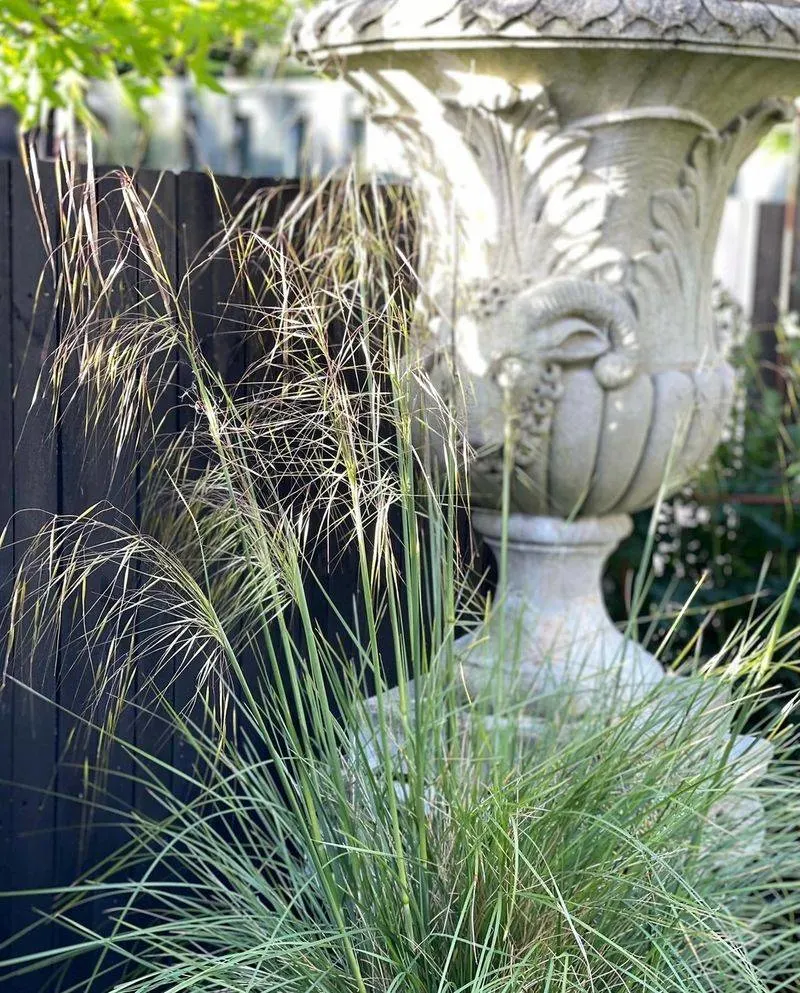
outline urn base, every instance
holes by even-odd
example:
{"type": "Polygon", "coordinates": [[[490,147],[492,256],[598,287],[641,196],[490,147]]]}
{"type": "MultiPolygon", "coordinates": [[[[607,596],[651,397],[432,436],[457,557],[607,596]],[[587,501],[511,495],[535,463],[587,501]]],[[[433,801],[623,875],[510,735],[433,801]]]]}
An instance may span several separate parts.
{"type": "Polygon", "coordinates": [[[552,518],[511,514],[504,533],[502,514],[486,511],[473,511],[472,523],[500,560],[505,558],[504,582],[489,620],[481,629],[458,642],[465,687],[472,699],[500,700],[536,714],[567,707],[577,714],[591,708],[626,707],[642,699],[666,676],[659,661],[616,628],[608,615],[602,596],[602,572],[611,553],[631,532],[632,524],[629,516],[583,519],[572,523],[552,518]]]}

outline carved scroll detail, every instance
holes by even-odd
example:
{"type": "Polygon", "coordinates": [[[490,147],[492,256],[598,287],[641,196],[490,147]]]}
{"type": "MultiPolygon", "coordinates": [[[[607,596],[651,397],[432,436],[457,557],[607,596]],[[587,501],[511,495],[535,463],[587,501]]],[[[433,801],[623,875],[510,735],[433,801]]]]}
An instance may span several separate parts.
{"type": "MultiPolygon", "coordinates": [[[[483,286],[466,319],[477,323],[472,336],[491,342],[497,356],[483,380],[474,382],[476,421],[495,432],[481,441],[494,443],[480,451],[475,466],[476,486],[490,489],[502,472],[505,457],[498,415],[501,394],[504,415],[515,426],[514,471],[525,483],[516,496],[527,512],[550,514],[574,512],[579,496],[574,492],[569,505],[553,506],[551,471],[555,460],[577,456],[556,452],[557,439],[552,436],[558,418],[578,421],[569,429],[585,434],[589,464],[584,500],[593,513],[636,509],[653,501],[676,433],[685,438],[674,464],[671,485],[681,485],[706,460],[716,444],[731,397],[731,372],[725,363],[730,343],[717,307],[712,307],[712,257],[726,194],[739,166],[763,135],[788,109],[781,101],[766,101],[737,118],[720,133],[705,127],[691,148],[674,188],[657,192],[651,198],[652,250],[620,262],[624,277],[609,284],[598,270],[587,277],[549,275],[554,260],[542,249],[547,263],[511,292],[483,286]],[[612,505],[614,484],[602,461],[609,457],[601,440],[628,398],[654,396],[653,406],[641,414],[648,427],[628,451],[614,454],[629,482],[612,505]],[[655,373],[640,365],[640,329],[662,328],[679,335],[699,364],[693,373],[680,367],[655,373]],[[594,371],[594,393],[585,374],[574,375],[579,369],[594,371]],[[580,418],[582,404],[600,419],[580,418]],[[609,407],[597,387],[616,398],[609,407]],[[569,404],[570,413],[558,414],[562,402],[569,404]]],[[[550,244],[558,238],[555,228],[547,235],[550,244]]]]}
{"type": "Polygon", "coordinates": [[[760,104],[733,120],[721,133],[702,133],[693,146],[675,188],[659,191],[651,199],[652,251],[637,258],[633,262],[630,290],[641,325],[657,326],[662,322],[665,301],[669,301],[671,322],[676,326],[695,329],[695,345],[714,344],[711,308],[714,251],[726,195],[741,164],[775,123],[786,119],[791,112],[789,105],[781,100],[770,100],[760,104]]]}
{"type": "Polygon", "coordinates": [[[440,96],[441,122],[389,111],[386,121],[412,147],[430,258],[423,260],[423,284],[432,289],[419,314],[420,338],[431,367],[436,367],[446,390],[451,369],[470,385],[466,416],[477,451],[476,472],[490,478],[502,473],[502,448],[509,422],[516,438],[514,462],[533,482],[532,489],[546,493],[550,433],[568,369],[589,368],[603,391],[621,389],[638,375],[639,351],[638,320],[624,293],[606,277],[626,271],[627,261],[618,251],[601,244],[614,194],[608,183],[586,167],[585,160],[594,138],[590,130],[562,127],[546,92],[538,86],[523,92],[499,81],[497,87],[470,87],[468,77],[454,96],[440,96]],[[453,240],[441,236],[455,215],[466,255],[452,254],[453,240]]]}

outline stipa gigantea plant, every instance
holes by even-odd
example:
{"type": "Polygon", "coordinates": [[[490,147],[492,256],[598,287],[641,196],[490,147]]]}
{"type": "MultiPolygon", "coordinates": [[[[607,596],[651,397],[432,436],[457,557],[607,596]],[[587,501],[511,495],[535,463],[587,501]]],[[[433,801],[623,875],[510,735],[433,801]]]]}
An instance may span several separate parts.
{"type": "MultiPolygon", "coordinates": [[[[132,235],[123,248],[145,266],[147,292],[124,307],[102,265],[65,288],[73,317],[54,359],[55,382],[79,352],[79,384],[91,389],[93,413],[115,407],[118,443],[156,438],[162,393],[177,363],[187,372],[193,415],[183,434],[149,450],[145,527],[99,512],[51,523],[23,561],[11,630],[31,628],[34,641],[69,635],[95,663],[95,680],[117,700],[139,688],[138,705],[158,712],[190,746],[195,764],[175,766],[126,739],[99,707],[84,718],[128,754],[136,782],[149,790],[158,813],[126,812],[131,842],[59,897],[53,918],[65,931],[64,949],[19,958],[7,947],[4,973],[54,974],[76,956],[90,959],[92,978],[72,989],[150,992],[357,991],[766,990],[796,986],[800,790],[779,718],[763,728],[780,754],[767,781],[754,785],[746,756],[731,769],[731,737],[763,702],[759,673],[776,652],[791,650],[781,613],[764,619],[764,632],[732,643],[738,691],[708,673],[685,679],[678,700],[671,684],[626,713],[590,712],[581,719],[523,720],[497,679],[497,698],[474,703],[464,698],[455,635],[480,612],[464,570],[470,557],[458,535],[462,453],[444,411],[437,411],[443,460],[435,470],[412,442],[418,410],[408,391],[436,400],[393,346],[392,329],[402,345],[408,311],[392,227],[379,199],[355,192],[299,197],[278,232],[263,234],[261,201],[236,215],[205,258],[227,258],[246,293],[253,358],[240,382],[228,384],[210,362],[191,318],[191,278],[176,286],[161,261],[146,204],[122,176],[132,235]],[[352,563],[352,587],[344,597],[313,565],[346,555],[352,563]],[[195,706],[176,707],[168,683],[178,670],[193,674],[195,706]],[[98,901],[108,908],[103,927],[88,926],[84,909],[98,901]],[[111,576],[95,604],[86,600],[96,574],[111,576]]],[[[96,250],[90,212],[71,213],[67,259],[96,250]]]]}
{"type": "MultiPolygon", "coordinates": [[[[197,581],[220,592],[255,574],[240,572],[243,546],[256,555],[288,529],[311,547],[333,537],[370,535],[373,553],[389,536],[388,510],[397,503],[406,484],[394,474],[391,455],[397,429],[396,402],[387,391],[397,367],[375,329],[402,325],[403,289],[385,248],[398,243],[383,202],[376,195],[326,198],[324,191],[286,203],[279,231],[261,234],[275,191],[249,203],[235,216],[220,204],[230,223],[178,281],[167,268],[154,227],[154,206],[141,198],[132,177],[120,174],[120,190],[127,214],[121,239],[100,235],[93,183],[87,182],[82,196],[66,181],[60,267],[64,321],[50,370],[56,414],[60,419],[81,403],[87,414],[86,433],[112,429],[111,454],[119,457],[133,442],[143,449],[139,467],[153,484],[143,489],[147,538],[137,535],[138,551],[125,556],[126,522],[112,521],[111,532],[96,538],[102,525],[96,514],[54,521],[22,567],[30,606],[38,603],[30,593],[42,566],[54,576],[56,560],[69,563],[55,607],[63,605],[93,570],[92,547],[105,544],[103,567],[118,561],[131,570],[169,550],[197,581]],[[241,381],[230,384],[215,366],[192,311],[193,281],[216,266],[226,267],[240,301],[236,315],[251,360],[241,381]],[[172,437],[158,436],[176,380],[180,380],[183,431],[172,437]],[[379,232],[370,238],[366,215],[368,207],[379,232]],[[296,257],[296,240],[303,241],[303,262],[296,257]],[[214,536],[206,548],[200,539],[206,531],[214,536]],[[59,559],[61,549],[72,548],[71,558],[59,559]]],[[[240,610],[272,615],[280,584],[269,571],[265,587],[238,589],[227,622],[228,632],[236,630],[240,610]]],[[[54,609],[36,609],[37,639],[53,633],[54,609]]],[[[11,633],[27,608],[18,604],[11,633]]],[[[112,679],[111,657],[100,681],[112,679]]],[[[393,213],[403,224],[402,208],[393,213]]]]}

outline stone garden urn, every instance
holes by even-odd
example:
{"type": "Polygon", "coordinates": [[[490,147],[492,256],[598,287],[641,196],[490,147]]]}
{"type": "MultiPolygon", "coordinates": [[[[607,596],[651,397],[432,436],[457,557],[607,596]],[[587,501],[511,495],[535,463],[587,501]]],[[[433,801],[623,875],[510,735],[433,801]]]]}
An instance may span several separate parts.
{"type": "Polygon", "coordinates": [[[467,686],[479,693],[493,661],[517,648],[519,691],[531,700],[568,679],[594,692],[609,673],[627,698],[636,698],[664,676],[660,663],[614,628],[602,604],[601,575],[606,558],[631,529],[630,516],[690,481],[718,445],[732,402],[735,376],[728,362],[729,324],[712,306],[712,262],[725,200],[740,165],[774,124],[786,119],[800,90],[800,2],[796,0],[328,0],[300,19],[294,29],[295,51],[325,70],[341,72],[367,98],[374,116],[403,139],[421,205],[420,296],[412,336],[421,360],[442,392],[450,393],[472,450],[471,485],[474,527],[508,562],[497,615],[478,639],[463,645],[467,686]]]}

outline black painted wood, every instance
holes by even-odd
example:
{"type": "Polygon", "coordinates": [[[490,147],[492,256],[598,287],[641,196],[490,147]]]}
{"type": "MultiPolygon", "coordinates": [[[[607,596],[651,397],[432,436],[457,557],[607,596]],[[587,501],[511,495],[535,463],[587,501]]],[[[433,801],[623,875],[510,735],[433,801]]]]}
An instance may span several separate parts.
{"type": "MultiPolygon", "coordinates": [[[[212,248],[217,212],[213,182],[206,173],[184,173],[177,176],[176,209],[176,257],[180,307],[188,317],[185,343],[177,367],[178,392],[177,431],[190,431],[195,415],[196,397],[190,391],[196,379],[189,362],[213,364],[215,319],[213,267],[206,257],[212,248]],[[195,359],[186,359],[194,351],[195,359]]],[[[172,738],[173,796],[188,800],[191,795],[190,781],[195,767],[194,755],[184,733],[176,732],[172,738]]],[[[172,685],[172,704],[177,712],[189,715],[196,697],[197,673],[177,659],[172,685]]]]}
{"type": "MultiPolygon", "coordinates": [[[[55,819],[53,881],[56,886],[66,887],[81,874],[95,857],[96,819],[92,804],[95,798],[93,769],[98,765],[99,735],[91,733],[84,715],[91,713],[92,691],[91,672],[81,648],[81,632],[65,619],[61,630],[62,646],[57,687],[58,710],[56,715],[58,735],[57,774],[58,797],[56,802],[55,819]]],[[[67,515],[79,515],[103,498],[103,488],[97,482],[102,470],[96,437],[87,435],[86,426],[92,404],[84,391],[78,389],[78,355],[70,360],[64,376],[64,401],[58,421],[60,468],[60,513],[67,515]]],[[[97,576],[86,585],[88,598],[97,595],[101,580],[97,576]]],[[[80,916],[86,927],[93,926],[92,913],[88,910],[80,916]]],[[[70,979],[77,980],[81,974],[80,966],[70,969],[70,979]]],[[[76,183],[86,183],[85,169],[75,175],[76,183]]],[[[62,335],[67,333],[62,315],[62,335]]]]}
{"type": "Polygon", "coordinates": [[[777,362],[776,341],[774,330],[778,316],[778,302],[780,286],[781,256],[785,210],[782,204],[765,203],[761,205],[759,215],[759,232],[757,242],[758,248],[752,321],[753,330],[760,338],[763,358],[770,363],[777,362]]]}
{"type": "MultiPolygon", "coordinates": [[[[0,487],[0,533],[4,535],[0,548],[0,617],[9,597],[14,567],[13,537],[14,533],[14,430],[13,405],[14,367],[12,312],[11,221],[11,169],[9,161],[0,161],[0,480],[4,481],[0,487]]],[[[13,795],[10,785],[13,779],[13,718],[15,703],[14,687],[8,684],[3,687],[0,679],[0,852],[11,853],[13,843],[13,795]]],[[[0,857],[0,893],[9,891],[11,884],[11,858],[0,857]]],[[[0,900],[0,935],[10,928],[10,906],[7,900],[0,900]]],[[[0,660],[5,656],[5,640],[0,629],[0,660]]]]}
{"type": "MultiPolygon", "coordinates": [[[[146,817],[157,817],[164,812],[158,799],[157,786],[162,784],[171,789],[174,784],[168,769],[173,761],[173,741],[162,696],[166,693],[170,705],[175,701],[171,688],[175,670],[170,664],[165,668],[155,657],[142,659],[138,673],[141,707],[137,714],[136,731],[136,747],[154,760],[146,770],[139,768],[134,787],[134,807],[146,817]],[[157,782],[151,782],[147,776],[157,774],[157,782]]],[[[143,170],[137,176],[140,200],[146,208],[148,220],[170,287],[178,286],[178,239],[176,227],[177,195],[177,176],[172,173],[160,174],[143,170]]],[[[159,448],[177,433],[179,425],[178,353],[172,349],[163,359],[152,394],[153,418],[156,436],[143,436],[138,482],[141,489],[159,448]]],[[[168,309],[162,294],[166,288],[160,285],[158,276],[142,263],[139,275],[139,287],[143,316],[154,317],[168,309]]],[[[140,620],[144,626],[153,621],[153,611],[143,611],[140,620]]],[[[137,510],[137,517],[143,512],[140,500],[137,510]]]]}
{"type": "MultiPolygon", "coordinates": [[[[12,302],[13,406],[15,541],[18,545],[31,537],[49,516],[59,511],[59,439],[53,429],[52,411],[46,396],[35,400],[48,355],[59,331],[53,300],[58,265],[39,236],[39,215],[34,206],[26,174],[20,162],[13,162],[10,169],[12,302]]],[[[33,687],[43,698],[17,689],[14,694],[12,742],[11,830],[14,841],[9,875],[12,890],[43,889],[54,885],[56,804],[57,710],[53,703],[57,696],[59,656],[45,648],[34,652],[24,636],[15,642],[13,664],[17,671],[30,675],[33,687]]],[[[53,240],[58,213],[58,195],[54,171],[46,167],[39,172],[39,192],[49,239],[53,240]]],[[[15,900],[10,911],[10,927],[15,932],[29,925],[50,904],[46,896],[15,900]]],[[[49,926],[45,926],[28,935],[17,947],[20,952],[36,950],[51,938],[49,926]]],[[[16,988],[21,992],[30,986],[22,978],[16,988]]]]}
{"type": "Polygon", "coordinates": [[[791,293],[790,306],[794,312],[800,312],[800,212],[798,212],[796,229],[797,233],[795,238],[791,278],[791,284],[792,288],[791,293]]]}

